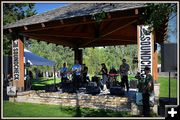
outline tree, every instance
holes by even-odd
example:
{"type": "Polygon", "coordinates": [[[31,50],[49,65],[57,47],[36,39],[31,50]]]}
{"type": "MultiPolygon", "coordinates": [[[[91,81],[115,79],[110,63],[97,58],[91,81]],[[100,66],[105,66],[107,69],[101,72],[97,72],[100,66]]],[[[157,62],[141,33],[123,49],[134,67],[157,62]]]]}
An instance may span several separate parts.
{"type": "MultiPolygon", "coordinates": [[[[31,16],[36,14],[36,10],[35,12],[34,7],[35,4],[31,3],[3,3],[3,25],[6,25],[10,23],[16,22],[18,20],[31,16]]],[[[10,54],[11,48],[11,37],[8,33],[7,35],[3,35],[3,53],[6,54],[10,54]]]]}
{"type": "Polygon", "coordinates": [[[168,21],[170,17],[171,14],[174,13],[176,14],[177,12],[177,4],[175,3],[147,3],[147,6],[145,11],[142,15],[141,18],[144,22],[145,20],[145,24],[151,25],[150,28],[154,28],[154,30],[156,30],[162,27],[163,23],[168,21]]]}
{"type": "MultiPolygon", "coordinates": [[[[73,51],[68,48],[66,48],[62,46],[57,46],[54,44],[47,44],[47,43],[43,41],[37,42],[36,40],[30,39],[29,38],[30,43],[31,43],[29,48],[25,47],[34,53],[47,59],[54,61],[56,64],[55,68],[57,69],[55,70],[59,70],[59,68],[63,66],[61,65],[65,62],[67,63],[68,67],[68,68],[72,68],[73,62],[74,60],[73,55],[73,51]],[[42,47],[39,47],[40,46],[42,47]]],[[[53,68],[45,67],[44,68],[44,69],[49,70],[50,70],[53,68]]]]}

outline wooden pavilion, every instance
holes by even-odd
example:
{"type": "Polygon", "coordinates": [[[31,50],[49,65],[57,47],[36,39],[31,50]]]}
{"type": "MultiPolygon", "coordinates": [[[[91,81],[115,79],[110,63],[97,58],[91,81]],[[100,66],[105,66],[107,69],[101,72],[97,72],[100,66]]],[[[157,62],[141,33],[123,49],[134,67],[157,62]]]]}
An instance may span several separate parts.
{"type": "MultiPolygon", "coordinates": [[[[23,61],[23,37],[33,38],[39,41],[45,41],[49,43],[53,43],[57,45],[63,45],[64,47],[68,47],[73,49],[75,53],[75,59],[78,59],[82,64],[82,49],[78,48],[96,47],[101,46],[109,46],[122,45],[137,44],[137,26],[145,22],[141,20],[141,16],[146,9],[147,5],[143,3],[84,3],[86,4],[80,3],[73,3],[75,4],[70,4],[66,6],[56,9],[40,14],[36,15],[23,19],[11,24],[6,25],[3,27],[4,33],[11,33],[13,37],[12,41],[17,40],[19,41],[19,57],[18,61],[23,61]],[[102,12],[106,13],[106,17],[100,22],[98,24],[94,17],[95,15],[99,15],[97,14],[102,12]]],[[[153,59],[152,64],[153,62],[153,76],[156,81],[157,79],[157,50],[156,43],[162,44],[166,37],[167,23],[160,29],[155,31],[154,48],[153,59]]],[[[24,88],[24,62],[19,62],[19,80],[17,85],[20,90],[24,88]]]]}

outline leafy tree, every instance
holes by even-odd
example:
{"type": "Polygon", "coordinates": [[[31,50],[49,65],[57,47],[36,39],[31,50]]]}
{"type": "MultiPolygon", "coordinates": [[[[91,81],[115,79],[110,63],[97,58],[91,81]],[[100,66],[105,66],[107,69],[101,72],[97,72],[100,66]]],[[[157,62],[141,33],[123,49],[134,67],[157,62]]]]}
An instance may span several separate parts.
{"type": "MultiPolygon", "coordinates": [[[[31,16],[36,14],[36,10],[35,12],[34,7],[35,4],[31,3],[3,3],[3,25],[6,25],[10,23],[16,22],[18,20],[31,16]]],[[[7,35],[3,35],[3,53],[6,54],[10,54],[11,48],[11,37],[8,33],[7,35]]]]}
{"type": "MultiPolygon", "coordinates": [[[[61,65],[65,62],[67,63],[68,67],[68,68],[72,68],[72,66],[74,63],[74,58],[73,51],[68,48],[64,48],[63,46],[57,46],[54,44],[47,44],[47,43],[43,41],[38,42],[35,40],[31,39],[28,41],[32,41],[29,43],[31,43],[29,48],[26,49],[28,49],[34,53],[38,55],[53,61],[56,63],[56,67],[55,65],[56,70],[60,70],[58,69],[63,66],[61,65]],[[40,46],[42,47],[39,47],[40,46]]],[[[51,67],[44,67],[43,69],[47,70],[51,70],[53,68],[51,67]]],[[[41,70],[41,67],[37,67],[40,68],[41,70]]]]}
{"type": "Polygon", "coordinates": [[[153,28],[152,27],[156,30],[162,27],[163,23],[167,21],[166,20],[168,21],[171,14],[174,13],[176,14],[177,12],[177,5],[174,3],[147,3],[147,7],[144,13],[143,14],[141,19],[146,22],[144,23],[152,26],[149,27],[153,28]]]}

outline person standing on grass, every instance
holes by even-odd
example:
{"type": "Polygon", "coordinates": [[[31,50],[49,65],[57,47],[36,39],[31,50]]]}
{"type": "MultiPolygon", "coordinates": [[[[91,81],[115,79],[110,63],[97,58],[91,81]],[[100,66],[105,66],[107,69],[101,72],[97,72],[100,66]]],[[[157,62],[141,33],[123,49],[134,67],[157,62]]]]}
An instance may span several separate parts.
{"type": "Polygon", "coordinates": [[[153,92],[154,88],[153,79],[152,75],[150,73],[150,69],[147,65],[144,70],[145,71],[144,84],[142,93],[143,101],[143,115],[146,116],[150,116],[150,106],[149,102],[150,96],[153,92]]]}
{"type": "Polygon", "coordinates": [[[68,68],[66,67],[66,63],[63,63],[63,67],[60,69],[61,81],[62,83],[66,82],[68,78],[67,79],[68,68]]]}
{"type": "Polygon", "coordinates": [[[129,66],[126,62],[126,59],[124,59],[123,58],[122,63],[120,66],[119,70],[121,77],[121,82],[124,87],[124,85],[125,83],[127,91],[128,93],[129,90],[128,77],[129,66]]]}

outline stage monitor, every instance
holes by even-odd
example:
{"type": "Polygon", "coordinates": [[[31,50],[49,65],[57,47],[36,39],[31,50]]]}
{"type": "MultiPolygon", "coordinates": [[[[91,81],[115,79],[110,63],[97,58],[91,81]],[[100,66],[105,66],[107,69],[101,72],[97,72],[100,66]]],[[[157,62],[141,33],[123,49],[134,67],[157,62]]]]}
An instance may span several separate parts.
{"type": "Polygon", "coordinates": [[[177,44],[175,43],[165,43],[161,45],[161,71],[164,72],[176,72],[177,70],[177,44]]]}

